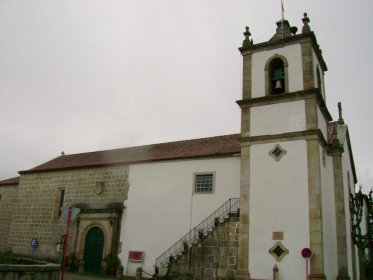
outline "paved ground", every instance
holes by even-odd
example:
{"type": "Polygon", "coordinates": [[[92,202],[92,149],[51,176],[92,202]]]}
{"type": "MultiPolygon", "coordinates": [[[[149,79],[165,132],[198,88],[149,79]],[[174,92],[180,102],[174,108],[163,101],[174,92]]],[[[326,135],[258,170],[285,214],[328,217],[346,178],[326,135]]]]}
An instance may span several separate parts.
{"type": "MultiPolygon", "coordinates": [[[[65,271],[64,276],[64,280],[117,280],[119,279],[115,277],[117,276],[112,276],[105,274],[100,274],[88,273],[80,274],[77,272],[65,271]]],[[[122,276],[121,280],[135,280],[135,276],[122,276]]],[[[143,277],[142,280],[149,280],[150,275],[146,275],[146,273],[143,273],[143,277]]]]}
{"type": "Polygon", "coordinates": [[[65,272],[64,279],[65,280],[112,280],[116,279],[116,277],[112,277],[100,274],[96,275],[84,275],[73,272],[65,272]]]}

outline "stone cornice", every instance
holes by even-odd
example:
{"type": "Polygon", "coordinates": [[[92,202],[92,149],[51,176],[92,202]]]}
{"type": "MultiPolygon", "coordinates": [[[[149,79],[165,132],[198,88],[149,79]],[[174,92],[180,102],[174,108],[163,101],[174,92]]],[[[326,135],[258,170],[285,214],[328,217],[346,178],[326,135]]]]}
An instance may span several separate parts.
{"type": "Polygon", "coordinates": [[[337,147],[327,143],[326,139],[324,138],[323,134],[320,129],[316,129],[312,130],[309,130],[293,132],[279,134],[267,135],[254,136],[244,137],[241,138],[241,146],[245,146],[253,144],[258,144],[274,142],[294,141],[299,140],[317,139],[326,151],[327,151],[328,155],[339,154],[343,153],[343,148],[337,147]]]}
{"type": "Polygon", "coordinates": [[[317,87],[312,89],[299,91],[289,93],[285,93],[276,95],[265,96],[261,97],[246,99],[235,101],[240,107],[241,109],[244,108],[260,106],[289,102],[300,100],[304,100],[308,98],[315,98],[320,109],[322,113],[327,121],[332,121],[332,118],[321,95],[320,91],[317,87]]]}
{"type": "Polygon", "coordinates": [[[298,44],[305,43],[308,41],[311,43],[317,57],[324,72],[327,71],[327,66],[323,58],[321,50],[317,42],[316,36],[315,36],[314,32],[309,32],[311,33],[300,34],[271,41],[250,45],[243,46],[238,49],[242,55],[249,55],[253,53],[276,48],[287,46],[293,44],[300,43],[298,44]]]}

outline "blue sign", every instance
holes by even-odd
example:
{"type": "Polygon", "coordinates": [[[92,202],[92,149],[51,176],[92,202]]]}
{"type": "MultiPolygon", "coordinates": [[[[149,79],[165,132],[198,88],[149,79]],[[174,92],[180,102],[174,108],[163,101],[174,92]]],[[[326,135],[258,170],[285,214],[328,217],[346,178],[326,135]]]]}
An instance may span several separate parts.
{"type": "Polygon", "coordinates": [[[37,238],[36,237],[32,237],[31,242],[31,247],[33,248],[37,248],[39,244],[39,242],[37,238]]]}

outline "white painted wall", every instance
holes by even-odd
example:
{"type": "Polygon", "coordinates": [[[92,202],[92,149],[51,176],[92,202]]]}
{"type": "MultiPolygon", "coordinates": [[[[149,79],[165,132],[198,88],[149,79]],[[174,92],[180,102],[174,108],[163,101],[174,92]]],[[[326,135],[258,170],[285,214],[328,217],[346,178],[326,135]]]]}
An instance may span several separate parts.
{"type": "MultiPolygon", "coordinates": [[[[353,274],[352,251],[353,251],[352,247],[355,246],[355,250],[357,251],[357,247],[352,243],[351,234],[351,227],[350,220],[351,218],[349,208],[349,192],[350,192],[349,188],[348,177],[347,173],[349,173],[351,178],[350,187],[352,192],[356,189],[353,183],[353,176],[351,159],[349,154],[349,150],[347,142],[347,138],[344,144],[344,152],[342,155],[343,183],[344,182],[343,186],[344,190],[345,197],[344,198],[345,207],[346,221],[345,219],[346,225],[347,247],[348,257],[349,255],[348,264],[348,271],[351,278],[353,274]]],[[[356,267],[359,268],[358,262],[358,258],[356,258],[356,267]]],[[[357,268],[357,275],[359,278],[359,272],[357,268]]]]}
{"type": "Polygon", "coordinates": [[[338,272],[337,250],[336,227],[335,197],[334,184],[334,179],[333,160],[331,156],[325,156],[326,164],[324,168],[322,157],[322,152],[323,148],[320,144],[320,166],[321,182],[322,208],[323,230],[324,259],[324,266],[325,274],[327,279],[336,279],[338,272]]]}
{"type": "Polygon", "coordinates": [[[319,108],[319,106],[317,106],[317,111],[318,123],[318,127],[321,131],[323,135],[325,140],[327,141],[328,140],[327,133],[327,123],[325,119],[323,114],[321,112],[319,108]]]}
{"type": "Polygon", "coordinates": [[[299,101],[295,101],[275,104],[263,106],[252,107],[251,110],[250,136],[266,135],[279,134],[289,132],[302,131],[306,130],[305,100],[301,100],[299,101]]]}
{"type": "MultiPolygon", "coordinates": [[[[190,225],[191,204],[193,203],[192,224],[195,225],[208,216],[230,198],[240,196],[240,157],[227,158],[162,162],[131,165],[129,169],[129,180],[130,184],[127,207],[123,216],[121,233],[122,251],[120,257],[126,270],[129,250],[138,250],[145,251],[145,257],[144,270],[149,273],[154,273],[155,259],[189,231],[190,225]],[[192,202],[193,180],[193,173],[198,172],[211,172],[215,172],[216,177],[214,194],[195,194],[192,202]]],[[[134,274],[136,268],[140,265],[133,262],[129,267],[129,273],[134,274]]]]}
{"type": "Polygon", "coordinates": [[[253,98],[265,96],[265,65],[270,58],[276,54],[282,55],[287,58],[288,64],[289,86],[289,92],[303,90],[303,74],[302,65],[301,48],[300,44],[296,44],[292,45],[289,45],[282,48],[278,48],[255,53],[252,56],[252,96],[253,98]]]}
{"type": "Polygon", "coordinates": [[[281,279],[294,280],[304,279],[305,263],[300,254],[302,248],[309,247],[309,222],[307,160],[307,149],[306,140],[279,142],[279,144],[288,151],[280,161],[276,161],[267,153],[278,143],[260,144],[251,146],[250,173],[250,215],[249,268],[252,279],[272,279],[272,270],[276,261],[267,251],[277,242],[272,239],[272,231],[284,231],[283,245],[290,251],[278,265],[281,279]]]}

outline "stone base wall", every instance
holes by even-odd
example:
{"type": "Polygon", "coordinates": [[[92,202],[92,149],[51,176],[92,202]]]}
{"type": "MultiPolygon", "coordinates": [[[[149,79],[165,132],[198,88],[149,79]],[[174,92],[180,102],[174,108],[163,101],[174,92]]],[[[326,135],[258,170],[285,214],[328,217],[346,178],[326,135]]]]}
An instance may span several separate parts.
{"type": "Polygon", "coordinates": [[[1,186],[0,189],[0,251],[11,249],[9,241],[10,227],[13,213],[15,209],[14,207],[17,201],[18,190],[18,186],[1,186]]]}
{"type": "Polygon", "coordinates": [[[177,275],[184,275],[188,274],[192,278],[208,280],[213,279],[235,279],[237,268],[239,233],[239,217],[230,217],[220,224],[207,234],[204,239],[195,244],[193,244],[191,248],[175,258],[171,263],[169,273],[177,275]]]}
{"type": "MultiPolygon", "coordinates": [[[[31,238],[36,237],[39,241],[39,246],[33,253],[35,258],[44,259],[56,260],[58,256],[57,245],[61,240],[61,236],[66,232],[66,223],[61,216],[58,215],[59,203],[59,196],[62,189],[65,190],[63,207],[75,207],[87,209],[112,209],[122,204],[127,198],[129,184],[128,183],[128,166],[122,166],[118,166],[50,172],[23,174],[22,173],[18,187],[18,198],[14,206],[14,210],[9,235],[9,243],[11,248],[15,254],[25,256],[31,256],[31,238]]],[[[70,237],[72,241],[75,234],[75,223],[73,223],[70,237]]],[[[75,243],[70,241],[70,252],[74,250],[75,243]]]]}
{"type": "Polygon", "coordinates": [[[16,264],[0,264],[0,280],[12,280],[16,279],[29,280],[35,280],[33,279],[42,280],[59,280],[60,276],[61,266],[56,264],[39,262],[29,259],[17,259],[16,264]]]}

